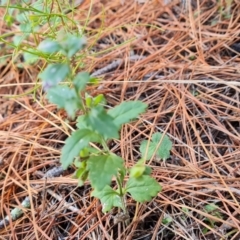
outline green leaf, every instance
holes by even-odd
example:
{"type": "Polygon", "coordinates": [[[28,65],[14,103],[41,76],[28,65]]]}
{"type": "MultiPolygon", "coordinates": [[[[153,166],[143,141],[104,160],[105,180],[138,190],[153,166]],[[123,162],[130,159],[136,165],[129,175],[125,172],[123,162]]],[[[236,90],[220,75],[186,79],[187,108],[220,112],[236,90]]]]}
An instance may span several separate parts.
{"type": "Polygon", "coordinates": [[[100,199],[103,209],[102,211],[105,213],[105,212],[109,211],[114,207],[119,207],[123,209],[124,209],[124,207],[122,203],[121,199],[117,191],[115,191],[109,186],[105,186],[105,188],[100,191],[96,190],[93,191],[91,195],[100,199]]]}
{"type": "Polygon", "coordinates": [[[75,99],[71,99],[65,102],[65,107],[64,107],[67,112],[68,116],[72,119],[76,118],[75,117],[76,111],[80,109],[81,108],[81,104],[79,100],[81,99],[77,98],[75,99]]]}
{"type": "Polygon", "coordinates": [[[186,207],[182,207],[182,211],[185,213],[189,213],[189,209],[186,207]]]}
{"type": "MultiPolygon", "coordinates": [[[[8,14],[7,13],[4,17],[4,21],[6,22],[9,27],[11,27],[14,22],[15,18],[14,20],[14,17],[8,14]]],[[[1,2],[0,5],[2,5],[1,2]]]]}
{"type": "Polygon", "coordinates": [[[163,218],[162,223],[166,225],[166,224],[170,224],[173,220],[170,216],[163,218]]]}
{"type": "Polygon", "coordinates": [[[93,104],[94,106],[98,106],[99,104],[104,105],[102,104],[106,104],[106,101],[103,94],[101,94],[97,95],[97,96],[93,98],[93,104]]]}
{"type": "Polygon", "coordinates": [[[130,177],[138,178],[138,177],[142,176],[145,170],[145,167],[146,166],[137,164],[131,168],[130,171],[130,177]]]}
{"type": "Polygon", "coordinates": [[[146,111],[147,106],[148,105],[140,101],[129,101],[127,102],[123,102],[119,105],[108,111],[108,114],[112,116],[114,120],[115,125],[119,127],[120,129],[121,125],[127,123],[136,118],[142,113],[146,111]]]}
{"type": "Polygon", "coordinates": [[[89,73],[85,72],[80,72],[82,73],[78,73],[75,77],[74,76],[73,83],[77,91],[78,92],[79,92],[85,89],[85,88],[87,84],[87,82],[88,84],[90,80],[90,76],[89,73]]]}
{"type": "Polygon", "coordinates": [[[22,32],[29,35],[32,31],[31,23],[26,23],[28,22],[24,23],[21,23],[19,27],[20,27],[21,32],[22,32]]]}
{"type": "Polygon", "coordinates": [[[213,204],[208,204],[204,206],[205,211],[208,213],[210,213],[218,209],[219,207],[217,205],[213,204]]]}
{"type": "Polygon", "coordinates": [[[89,129],[89,126],[88,128],[87,123],[85,119],[85,115],[81,115],[83,116],[79,116],[77,119],[77,123],[76,126],[80,129],[89,129]]]}
{"type": "Polygon", "coordinates": [[[70,89],[69,87],[65,86],[59,86],[59,85],[54,87],[50,89],[49,90],[47,96],[50,102],[55,104],[60,108],[64,108],[66,100],[68,100],[73,99],[77,97],[75,92],[74,89],[70,89]]]}
{"type": "Polygon", "coordinates": [[[95,188],[98,190],[102,190],[105,186],[110,184],[112,177],[118,173],[119,169],[123,169],[123,159],[114,154],[110,153],[109,155],[93,156],[88,159],[87,164],[87,168],[89,171],[89,179],[94,189],[95,188]]]}
{"type": "Polygon", "coordinates": [[[47,97],[48,98],[50,102],[55,104],[60,108],[64,108],[67,112],[69,117],[74,118],[75,116],[76,111],[80,108],[81,108],[81,104],[80,99],[77,95],[75,91],[66,86],[62,86],[56,85],[58,86],[53,87],[48,90],[47,97]]]}
{"type": "MultiPolygon", "coordinates": [[[[78,169],[83,168],[81,169],[86,169],[87,164],[86,166],[86,160],[82,161],[78,161],[80,160],[77,158],[75,158],[74,162],[74,166],[78,168],[78,169]]],[[[86,149],[85,147],[84,149],[86,149]]]]}
{"type": "Polygon", "coordinates": [[[45,53],[52,54],[57,52],[60,51],[61,47],[58,42],[55,41],[50,39],[47,39],[43,41],[39,44],[38,49],[39,50],[45,53]]]}
{"type": "Polygon", "coordinates": [[[84,158],[82,159],[87,158],[89,157],[89,152],[87,147],[81,150],[79,156],[80,154],[80,158],[84,158]]]}
{"type": "Polygon", "coordinates": [[[27,52],[24,52],[23,55],[24,61],[28,64],[34,64],[39,58],[40,57],[36,54],[31,53],[27,52]]]}
{"type": "Polygon", "coordinates": [[[152,135],[152,141],[148,142],[147,140],[142,141],[140,148],[140,152],[141,152],[143,158],[147,158],[145,159],[147,160],[151,159],[154,154],[155,153],[157,157],[162,158],[160,159],[166,160],[170,155],[170,151],[172,148],[172,143],[169,138],[169,137],[160,133],[156,133],[152,135]],[[160,142],[161,138],[162,140],[160,144],[160,142]],[[147,150],[147,155],[146,153],[147,150]],[[163,135],[163,139],[162,137],[163,135]]]}
{"type": "Polygon", "coordinates": [[[86,168],[86,161],[79,162],[75,160],[74,163],[75,166],[78,167],[78,168],[74,174],[75,179],[76,178],[78,178],[79,181],[78,182],[79,187],[80,185],[82,186],[86,180],[88,176],[88,172],[86,168]]]}
{"type": "Polygon", "coordinates": [[[21,13],[16,15],[16,20],[20,23],[25,23],[29,21],[28,19],[28,15],[27,12],[23,12],[21,13]]]}
{"type": "Polygon", "coordinates": [[[161,191],[161,187],[159,183],[154,179],[151,177],[147,175],[143,175],[138,178],[130,177],[127,183],[126,187],[126,191],[130,193],[132,196],[135,201],[140,202],[150,201],[152,197],[154,197],[161,191]]]}
{"type": "Polygon", "coordinates": [[[152,170],[151,167],[147,166],[145,166],[145,172],[144,170],[143,175],[151,175],[152,170]]]}
{"type": "Polygon", "coordinates": [[[100,136],[96,133],[88,129],[82,129],[74,132],[65,142],[65,144],[63,148],[62,147],[62,152],[60,160],[61,163],[63,168],[66,169],[71,164],[72,164],[75,157],[78,156],[81,150],[88,146],[89,142],[96,142],[100,143],[102,141],[101,140],[100,136]]]}
{"type": "Polygon", "coordinates": [[[84,168],[78,168],[75,173],[74,176],[77,178],[81,179],[81,178],[86,171],[84,168]]]}
{"type": "Polygon", "coordinates": [[[92,106],[92,100],[93,100],[91,96],[86,96],[87,95],[89,94],[85,94],[85,102],[87,107],[87,108],[91,108],[92,106]]]}
{"type": "Polygon", "coordinates": [[[69,58],[70,58],[77,52],[85,47],[87,42],[85,37],[76,36],[68,33],[61,32],[59,35],[58,40],[59,38],[59,42],[63,50],[63,54],[64,54],[69,58]]]}
{"type": "Polygon", "coordinates": [[[43,84],[44,88],[48,90],[51,87],[55,86],[60,82],[64,80],[68,75],[70,73],[70,69],[68,64],[60,63],[58,64],[49,64],[42,73],[39,74],[39,78],[43,80],[43,84]]]}
{"type": "Polygon", "coordinates": [[[130,169],[130,177],[134,177],[137,178],[143,175],[150,175],[152,170],[150,166],[145,165],[145,160],[143,159],[139,159],[137,163],[130,169]]]}
{"type": "Polygon", "coordinates": [[[94,131],[98,132],[101,135],[107,138],[119,138],[118,128],[117,127],[114,123],[114,119],[109,115],[108,114],[104,108],[100,106],[99,106],[92,108],[88,114],[84,117],[84,121],[87,125],[90,128],[94,131]]]}
{"type": "Polygon", "coordinates": [[[20,35],[22,36],[15,35],[13,38],[13,42],[16,47],[20,46],[20,45],[27,37],[27,35],[25,34],[20,35]]]}

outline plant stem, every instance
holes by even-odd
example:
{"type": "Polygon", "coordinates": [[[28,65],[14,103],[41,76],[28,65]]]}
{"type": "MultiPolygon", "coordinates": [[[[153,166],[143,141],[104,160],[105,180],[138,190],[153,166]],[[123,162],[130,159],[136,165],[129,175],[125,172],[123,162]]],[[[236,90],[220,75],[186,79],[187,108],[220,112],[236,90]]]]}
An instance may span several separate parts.
{"type": "MultiPolygon", "coordinates": [[[[118,176],[116,179],[119,190],[119,193],[121,200],[123,208],[122,210],[123,210],[124,215],[129,216],[129,213],[126,207],[125,194],[123,192],[122,188],[122,184],[123,184],[120,178],[118,176]]],[[[127,227],[130,223],[130,221],[128,218],[125,222],[125,223],[127,227]]]]}
{"type": "Polygon", "coordinates": [[[104,151],[110,152],[110,151],[105,140],[102,138],[102,145],[104,149],[104,151]]]}

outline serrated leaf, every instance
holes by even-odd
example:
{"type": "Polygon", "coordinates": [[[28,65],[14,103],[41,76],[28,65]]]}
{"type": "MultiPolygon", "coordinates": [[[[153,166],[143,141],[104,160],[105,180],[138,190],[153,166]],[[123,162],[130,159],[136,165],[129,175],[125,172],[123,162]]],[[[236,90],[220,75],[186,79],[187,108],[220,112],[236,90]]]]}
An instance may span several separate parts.
{"type": "Polygon", "coordinates": [[[87,42],[85,37],[76,36],[68,33],[65,33],[65,35],[62,31],[59,36],[59,42],[63,50],[63,54],[64,54],[69,58],[70,58],[77,52],[85,47],[87,42]]]}
{"type": "Polygon", "coordinates": [[[65,108],[66,111],[68,116],[72,119],[76,118],[75,117],[76,111],[79,110],[80,106],[80,102],[77,101],[77,100],[71,99],[73,100],[66,101],[65,108]]]}
{"type": "Polygon", "coordinates": [[[147,106],[148,105],[140,101],[129,101],[127,102],[123,102],[119,105],[108,111],[108,114],[112,116],[114,120],[115,125],[119,127],[120,129],[121,125],[127,123],[136,118],[142,113],[146,111],[147,106]]]}
{"type": "Polygon", "coordinates": [[[87,84],[87,82],[88,84],[90,80],[90,76],[89,73],[85,72],[80,72],[82,73],[78,73],[75,77],[74,76],[73,83],[77,91],[78,92],[79,92],[85,89],[85,88],[87,84]]]}
{"type": "Polygon", "coordinates": [[[100,191],[96,190],[93,191],[91,195],[100,199],[102,206],[103,209],[102,210],[104,213],[109,211],[114,207],[119,207],[123,209],[124,209],[124,205],[123,207],[121,199],[119,195],[116,191],[115,191],[109,186],[105,186],[105,188],[100,191]]]}
{"type": "Polygon", "coordinates": [[[77,123],[76,126],[80,129],[88,129],[87,123],[86,123],[85,119],[85,115],[81,115],[83,116],[79,116],[77,119],[77,123]]]}
{"type": "Polygon", "coordinates": [[[141,202],[150,201],[152,197],[154,197],[161,191],[161,187],[159,183],[154,179],[151,177],[147,175],[143,175],[138,178],[130,177],[127,183],[126,187],[126,191],[130,193],[134,200],[138,201],[136,202],[141,202]]]}
{"type": "Polygon", "coordinates": [[[42,73],[39,74],[39,78],[42,79],[44,89],[47,90],[51,87],[56,86],[59,82],[63,81],[67,77],[70,72],[70,69],[68,64],[60,63],[58,64],[49,64],[42,73]]]}
{"type": "Polygon", "coordinates": [[[118,129],[116,125],[114,124],[114,120],[106,111],[103,107],[99,106],[92,108],[88,114],[84,117],[84,121],[87,125],[90,128],[94,131],[98,132],[98,133],[106,138],[114,138],[118,139],[119,137],[118,129]]]}
{"type": "Polygon", "coordinates": [[[140,151],[142,155],[143,158],[147,158],[145,159],[147,160],[151,159],[154,154],[154,152],[156,156],[164,160],[170,157],[170,151],[172,148],[172,143],[169,138],[169,137],[160,133],[156,133],[152,135],[152,141],[148,142],[147,140],[142,141],[142,142],[140,146],[140,151]],[[162,137],[162,135],[163,136],[163,140],[162,137]],[[146,153],[147,150],[147,155],[146,153]],[[162,141],[160,140],[162,139],[162,141]],[[160,142],[161,141],[161,144],[160,142]]]}
{"type": "Polygon", "coordinates": [[[60,51],[61,47],[58,42],[55,41],[50,39],[47,39],[43,41],[39,44],[38,49],[39,50],[45,53],[52,54],[57,52],[60,51]]]}
{"type": "Polygon", "coordinates": [[[67,112],[69,117],[73,118],[75,117],[75,113],[81,106],[80,97],[79,99],[75,91],[66,86],[62,86],[56,85],[58,86],[53,87],[48,90],[47,97],[50,102],[55,104],[60,108],[64,108],[67,112]]]}
{"type": "Polygon", "coordinates": [[[60,160],[61,163],[63,168],[66,169],[67,169],[68,166],[73,163],[75,157],[79,155],[80,151],[86,147],[87,147],[90,142],[96,142],[100,143],[102,141],[101,140],[100,136],[96,133],[88,129],[82,129],[74,132],[65,142],[65,144],[63,148],[62,147],[62,152],[60,160]]]}
{"type": "Polygon", "coordinates": [[[108,155],[94,156],[90,157],[87,162],[87,168],[89,171],[89,179],[93,187],[97,189],[98,190],[102,190],[105,186],[110,184],[112,177],[118,173],[119,169],[123,169],[123,159],[112,153],[108,155]]]}
{"type": "Polygon", "coordinates": [[[69,88],[70,87],[64,86],[60,86],[58,85],[48,90],[47,97],[50,102],[55,104],[60,108],[64,108],[66,100],[67,100],[71,99],[76,98],[76,94],[74,90],[69,88]]]}

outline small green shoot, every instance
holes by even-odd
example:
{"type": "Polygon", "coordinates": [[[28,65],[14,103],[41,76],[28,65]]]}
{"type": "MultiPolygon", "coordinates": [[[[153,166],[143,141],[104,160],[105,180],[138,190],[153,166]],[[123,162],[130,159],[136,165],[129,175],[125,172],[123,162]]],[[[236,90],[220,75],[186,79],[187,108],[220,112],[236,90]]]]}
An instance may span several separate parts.
{"type": "MultiPolygon", "coordinates": [[[[212,203],[210,204],[208,204],[204,206],[204,211],[211,215],[220,219],[222,219],[222,216],[220,212],[219,211],[219,207],[216,205],[212,203]]],[[[207,218],[205,219],[208,224],[210,228],[214,228],[214,227],[216,220],[214,220],[210,218],[207,218]]],[[[209,228],[204,228],[203,231],[204,235],[205,234],[209,231],[209,228]]]]}
{"type": "Polygon", "coordinates": [[[168,217],[163,218],[162,223],[165,225],[169,225],[173,220],[170,216],[166,216],[168,217]]]}

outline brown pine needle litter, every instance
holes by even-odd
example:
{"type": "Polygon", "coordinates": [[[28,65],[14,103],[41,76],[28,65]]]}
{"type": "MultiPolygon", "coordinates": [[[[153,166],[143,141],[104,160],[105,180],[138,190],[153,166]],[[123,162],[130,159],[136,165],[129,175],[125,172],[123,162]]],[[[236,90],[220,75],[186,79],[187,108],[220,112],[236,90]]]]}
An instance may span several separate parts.
{"type": "MultiPolygon", "coordinates": [[[[89,51],[84,62],[86,71],[101,77],[100,86],[91,89],[93,94],[104,93],[109,106],[114,106],[125,100],[141,100],[148,104],[148,110],[139,120],[124,126],[121,131],[121,140],[112,143],[112,151],[122,156],[126,161],[126,165],[133,165],[139,156],[139,145],[142,139],[150,139],[150,133],[161,132],[167,133],[173,143],[171,158],[164,162],[153,159],[149,163],[153,170],[153,176],[163,185],[163,190],[150,202],[137,205],[130,197],[127,204],[132,222],[127,227],[115,218],[119,217],[117,209],[107,214],[102,214],[100,202],[90,197],[91,189],[87,183],[84,187],[77,187],[77,180],[72,178],[73,168],[45,178],[47,172],[60,166],[59,158],[64,141],[74,128],[74,122],[67,121],[65,112],[48,103],[37,79],[40,69],[38,65],[23,65],[21,69],[16,66],[16,58],[12,55],[0,64],[0,222],[0,239],[89,239],[93,240],[114,239],[140,240],[171,239],[177,240],[184,239],[194,240],[207,239],[240,239],[240,50],[240,1],[218,1],[201,0],[181,4],[177,1],[127,1],[85,0],[78,7],[73,17],[83,26],[89,14],[85,31],[88,39],[89,51]],[[21,210],[20,218],[12,219],[10,212],[17,207],[21,210]],[[24,199],[28,199],[29,208],[21,206],[24,199]],[[220,2],[227,11],[221,10],[219,6],[220,2]],[[231,6],[225,4],[231,2],[231,6]]],[[[9,29],[1,18],[1,34],[7,33],[9,29]]],[[[3,46],[1,55],[6,54],[3,46]]],[[[0,9],[3,17],[4,9],[0,9]]]]}

